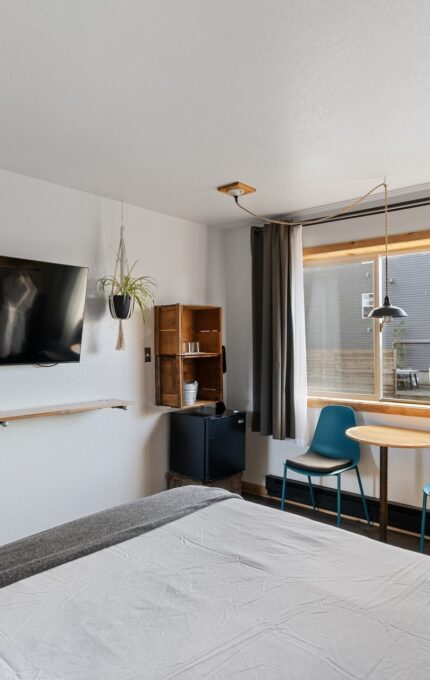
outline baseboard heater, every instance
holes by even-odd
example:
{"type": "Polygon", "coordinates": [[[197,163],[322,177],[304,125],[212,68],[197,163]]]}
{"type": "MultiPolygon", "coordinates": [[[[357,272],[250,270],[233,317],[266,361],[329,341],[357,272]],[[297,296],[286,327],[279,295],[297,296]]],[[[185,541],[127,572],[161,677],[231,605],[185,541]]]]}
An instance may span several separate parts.
{"type": "MultiPolygon", "coordinates": [[[[400,503],[388,502],[388,523],[390,527],[419,534],[421,519],[421,509],[400,503]]],[[[309,488],[307,483],[289,479],[287,486],[287,500],[299,503],[306,506],[312,507],[309,494],[309,488]]],[[[317,507],[322,510],[336,512],[336,490],[313,484],[314,493],[317,507]]],[[[362,502],[358,494],[345,491],[342,495],[342,514],[359,519],[364,519],[362,502]]],[[[281,498],[282,492],[282,477],[269,474],[266,478],[266,489],[269,496],[281,498]]],[[[377,523],[379,516],[379,500],[375,498],[366,496],[371,520],[377,523]]],[[[427,518],[430,519],[430,511],[427,511],[427,518]]]]}

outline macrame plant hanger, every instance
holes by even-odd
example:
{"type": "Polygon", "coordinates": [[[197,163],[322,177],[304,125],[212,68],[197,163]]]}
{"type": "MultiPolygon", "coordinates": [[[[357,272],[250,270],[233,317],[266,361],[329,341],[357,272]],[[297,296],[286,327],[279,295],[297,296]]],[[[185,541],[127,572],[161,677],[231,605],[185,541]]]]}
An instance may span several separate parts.
{"type": "MultiPolygon", "coordinates": [[[[114,279],[116,279],[119,270],[119,281],[122,287],[124,282],[125,276],[129,274],[129,267],[127,258],[124,234],[125,234],[124,217],[124,204],[121,200],[121,221],[119,246],[117,252],[114,274],[114,279]]],[[[134,299],[130,299],[130,303],[127,315],[119,317],[115,308],[113,297],[114,297],[115,291],[114,283],[112,283],[111,294],[109,297],[109,306],[112,317],[119,321],[118,333],[117,337],[116,350],[125,350],[125,339],[123,329],[123,320],[130,318],[134,311],[134,299]]]]}

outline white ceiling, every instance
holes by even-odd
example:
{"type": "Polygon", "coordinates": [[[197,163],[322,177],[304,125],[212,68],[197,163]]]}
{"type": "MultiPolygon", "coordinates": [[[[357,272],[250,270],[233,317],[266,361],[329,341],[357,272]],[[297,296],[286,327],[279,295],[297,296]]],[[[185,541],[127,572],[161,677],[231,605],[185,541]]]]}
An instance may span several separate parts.
{"type": "Polygon", "coordinates": [[[391,189],[430,181],[430,3],[425,0],[77,0],[0,0],[0,167],[149,208],[165,213],[213,225],[233,224],[243,219],[231,199],[215,192],[216,185],[238,180],[257,186],[257,194],[245,199],[252,210],[275,215],[354,197],[386,175],[391,189]]]}

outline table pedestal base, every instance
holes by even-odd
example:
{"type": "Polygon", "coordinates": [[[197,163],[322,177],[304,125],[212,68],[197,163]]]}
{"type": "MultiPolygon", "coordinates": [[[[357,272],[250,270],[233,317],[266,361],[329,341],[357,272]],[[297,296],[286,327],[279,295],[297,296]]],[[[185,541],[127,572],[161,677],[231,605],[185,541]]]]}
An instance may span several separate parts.
{"type": "Polygon", "coordinates": [[[379,518],[379,540],[385,542],[387,541],[387,505],[388,499],[387,495],[388,469],[388,447],[384,446],[380,446],[380,495],[379,518]]]}

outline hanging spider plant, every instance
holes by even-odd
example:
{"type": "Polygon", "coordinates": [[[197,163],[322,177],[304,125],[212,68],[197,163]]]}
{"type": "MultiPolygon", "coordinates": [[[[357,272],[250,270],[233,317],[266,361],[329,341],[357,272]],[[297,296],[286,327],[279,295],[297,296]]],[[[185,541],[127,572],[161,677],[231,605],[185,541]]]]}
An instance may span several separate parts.
{"type": "Polygon", "coordinates": [[[133,272],[137,262],[129,269],[126,252],[124,218],[124,203],[121,202],[121,222],[119,247],[116,253],[116,262],[113,276],[107,275],[98,280],[98,285],[101,292],[109,291],[108,296],[110,312],[113,318],[119,320],[116,350],[124,350],[125,342],[122,321],[131,317],[135,307],[135,302],[139,306],[144,321],[147,311],[153,303],[157,282],[149,276],[134,277],[133,272]]]}
{"type": "Polygon", "coordinates": [[[101,292],[109,291],[109,305],[112,316],[116,319],[128,319],[132,314],[137,303],[145,320],[146,313],[153,303],[157,283],[152,277],[148,276],[134,277],[132,273],[137,263],[135,262],[131,269],[121,277],[106,275],[98,281],[99,288],[101,292]]]}

